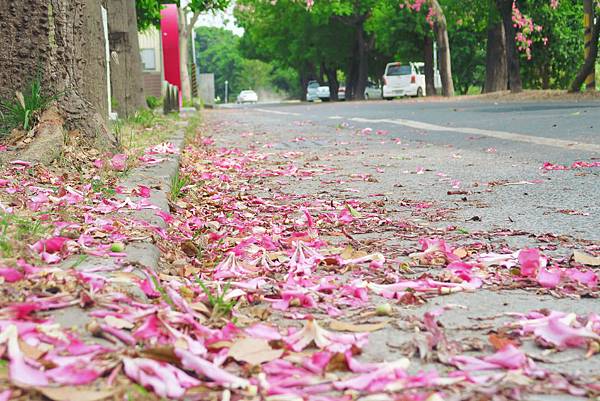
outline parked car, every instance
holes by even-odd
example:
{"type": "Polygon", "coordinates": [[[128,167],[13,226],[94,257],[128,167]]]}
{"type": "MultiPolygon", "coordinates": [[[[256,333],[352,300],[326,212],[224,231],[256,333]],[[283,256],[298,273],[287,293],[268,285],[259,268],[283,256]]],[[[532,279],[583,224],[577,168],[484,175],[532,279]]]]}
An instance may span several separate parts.
{"type": "Polygon", "coordinates": [[[382,89],[379,85],[372,82],[368,82],[366,88],[365,87],[364,97],[366,100],[373,99],[380,99],[382,96],[382,89]]]}
{"type": "Polygon", "coordinates": [[[338,100],[342,101],[346,100],[346,93],[345,95],[346,90],[345,86],[340,86],[338,89],[338,100]]]}
{"type": "Polygon", "coordinates": [[[237,98],[237,103],[257,103],[258,101],[258,97],[255,91],[251,90],[244,90],[242,91],[241,91],[237,98]]]}
{"type": "Polygon", "coordinates": [[[329,86],[319,86],[317,89],[317,97],[323,101],[329,101],[330,99],[330,90],[329,86]]]}
{"type": "MultiPolygon", "coordinates": [[[[387,64],[383,78],[383,83],[382,97],[389,100],[395,97],[412,96],[420,97],[426,95],[426,88],[424,70],[424,63],[420,62],[412,62],[405,64],[397,62],[387,64]]],[[[441,80],[439,75],[439,71],[435,71],[434,78],[435,88],[441,88],[441,80]]]]}
{"type": "Polygon", "coordinates": [[[308,102],[312,102],[319,99],[318,95],[317,94],[317,90],[320,86],[317,80],[310,80],[307,86],[307,91],[306,98],[308,102]]]}

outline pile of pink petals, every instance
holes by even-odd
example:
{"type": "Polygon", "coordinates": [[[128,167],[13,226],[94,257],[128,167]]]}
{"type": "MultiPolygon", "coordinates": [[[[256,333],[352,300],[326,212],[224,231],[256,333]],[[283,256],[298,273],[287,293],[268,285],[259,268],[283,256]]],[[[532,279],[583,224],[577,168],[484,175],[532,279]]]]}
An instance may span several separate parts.
{"type": "Polygon", "coordinates": [[[556,164],[549,162],[545,162],[540,169],[548,171],[557,170],[572,170],[576,169],[589,168],[600,167],[600,161],[586,162],[588,161],[574,161],[570,166],[558,164],[556,164]]]}
{"type": "MultiPolygon", "coordinates": [[[[541,287],[554,288],[573,283],[595,289],[599,279],[594,271],[553,266],[536,248],[508,254],[465,255],[441,238],[420,238],[420,248],[409,257],[425,265],[446,267],[417,277],[401,274],[394,259],[379,251],[348,253],[327,241],[325,235],[367,225],[384,226],[395,222],[370,210],[362,203],[348,198],[343,202],[276,190],[259,196],[265,184],[252,184],[259,180],[285,183],[328,175],[336,169],[316,164],[305,166],[291,162],[274,163],[267,154],[236,149],[212,149],[190,146],[186,149],[181,173],[190,177],[190,188],[169,214],[158,210],[149,200],[151,189],[142,185],[132,191],[112,187],[119,197],[94,191],[90,184],[68,185],[61,177],[47,176],[52,185],[63,187],[57,194],[32,181],[22,186],[10,178],[0,188],[24,198],[29,209],[57,217],[66,206],[73,212],[73,222],[50,218],[51,234],[29,245],[36,264],[21,260],[12,266],[0,266],[0,278],[6,286],[53,282],[52,292],[23,290],[23,296],[0,306],[0,357],[7,361],[11,386],[33,388],[62,385],[99,385],[110,388],[125,377],[162,397],[181,400],[196,387],[218,391],[226,389],[242,397],[300,397],[323,401],[350,399],[355,392],[370,394],[406,391],[406,401],[441,400],[447,386],[477,384],[471,372],[493,370],[522,370],[534,378],[539,372],[531,360],[513,345],[486,357],[454,356],[448,362],[459,370],[443,376],[435,371],[408,373],[409,361],[404,358],[378,363],[363,362],[359,356],[366,347],[369,335],[364,332],[344,332],[324,328],[329,318],[348,319],[359,310],[371,313],[382,300],[398,300],[411,295],[427,298],[479,290],[494,279],[496,272],[488,269],[492,265],[506,271],[517,265],[521,274],[513,280],[532,282],[541,287]],[[126,255],[110,245],[130,241],[133,237],[154,238],[166,255],[177,255],[178,273],[154,272],[124,263],[126,255]],[[245,339],[262,339],[280,355],[254,366],[229,356],[235,343],[245,339]],[[58,267],[69,257],[82,254],[112,258],[118,267],[97,266],[87,271],[58,267]],[[86,330],[72,330],[55,323],[54,311],[80,309],[94,324],[86,330]],[[121,211],[148,209],[166,221],[167,230],[118,215],[121,211]],[[260,305],[274,315],[276,324],[248,322],[247,309],[260,305]],[[217,302],[235,304],[230,316],[212,322],[204,311],[217,302]],[[123,284],[132,285],[139,291],[122,291],[123,284]],[[182,252],[183,245],[194,245],[194,252],[182,252]],[[79,235],[61,235],[71,230],[79,235]]],[[[596,315],[584,319],[558,313],[521,315],[512,329],[560,348],[587,344],[598,339],[599,322],[596,315]]],[[[148,148],[140,160],[149,165],[162,162],[163,156],[179,151],[168,143],[148,148]]],[[[444,338],[436,320],[437,312],[424,315],[423,326],[434,342],[444,338]]],[[[111,160],[112,169],[126,168],[127,159],[116,154],[111,160]]],[[[197,145],[213,143],[205,138],[197,145]]]]}

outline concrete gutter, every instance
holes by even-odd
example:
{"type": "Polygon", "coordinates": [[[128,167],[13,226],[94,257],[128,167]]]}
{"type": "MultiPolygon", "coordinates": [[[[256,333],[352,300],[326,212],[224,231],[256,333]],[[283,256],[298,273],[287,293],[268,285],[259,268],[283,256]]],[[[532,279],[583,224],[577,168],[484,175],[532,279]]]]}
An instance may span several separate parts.
{"type": "MultiPolygon", "coordinates": [[[[103,257],[89,256],[81,262],[80,255],[75,255],[62,262],[59,267],[65,270],[74,269],[82,272],[97,270],[100,266],[104,270],[95,273],[111,279],[111,284],[120,291],[142,302],[148,302],[147,297],[137,285],[133,284],[131,278],[127,279],[127,274],[132,274],[144,279],[143,268],[158,272],[160,252],[150,236],[127,244],[124,252],[127,254],[125,260],[111,257],[103,257]]],[[[170,140],[180,152],[172,155],[165,155],[165,161],[155,165],[146,165],[130,170],[126,177],[118,184],[128,191],[144,184],[151,189],[151,195],[148,200],[160,209],[122,210],[112,213],[113,217],[125,215],[137,220],[166,229],[167,224],[155,213],[159,210],[166,213],[170,212],[168,199],[171,187],[171,180],[179,172],[181,153],[184,145],[185,127],[188,122],[180,123],[182,127],[170,140]]],[[[83,329],[91,320],[87,312],[78,306],[74,306],[50,312],[55,322],[67,327],[76,326],[83,329]]],[[[106,216],[111,218],[111,213],[106,216]]],[[[127,196],[121,196],[122,200],[127,196]]]]}

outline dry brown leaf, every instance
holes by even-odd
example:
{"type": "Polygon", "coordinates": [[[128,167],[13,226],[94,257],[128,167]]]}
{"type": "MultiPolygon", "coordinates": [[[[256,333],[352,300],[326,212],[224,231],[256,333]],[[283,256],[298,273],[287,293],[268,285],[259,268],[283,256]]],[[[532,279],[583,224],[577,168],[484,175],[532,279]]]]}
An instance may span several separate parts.
{"type": "Polygon", "coordinates": [[[351,246],[347,246],[340,255],[344,260],[349,260],[363,257],[368,255],[368,253],[364,251],[357,251],[351,246]]]}
{"type": "Polygon", "coordinates": [[[122,329],[131,329],[135,326],[132,322],[112,316],[109,315],[104,318],[105,322],[109,325],[115,328],[122,329]]]}
{"type": "Polygon", "coordinates": [[[174,347],[167,346],[165,347],[161,347],[149,348],[142,351],[141,355],[147,358],[165,362],[172,363],[176,364],[180,362],[179,358],[175,354],[174,347]]]}
{"type": "Polygon", "coordinates": [[[371,332],[376,331],[382,329],[387,325],[387,321],[382,322],[373,324],[355,324],[336,320],[332,320],[329,325],[330,329],[338,331],[359,332],[371,332]]]}
{"type": "Polygon", "coordinates": [[[507,338],[497,334],[491,333],[493,334],[489,334],[488,338],[490,343],[494,348],[496,350],[500,350],[504,348],[505,346],[510,345],[517,345],[515,342],[510,339],[507,338]]]}
{"type": "Polygon", "coordinates": [[[466,249],[462,247],[461,247],[454,250],[453,253],[454,254],[460,258],[462,259],[468,255],[468,253],[466,249]]]}
{"type": "Polygon", "coordinates": [[[127,272],[115,271],[117,272],[112,272],[110,273],[111,281],[114,282],[128,283],[135,282],[140,279],[139,278],[139,277],[133,273],[127,272]]]}
{"type": "Polygon", "coordinates": [[[210,310],[204,303],[200,302],[196,302],[191,304],[190,305],[190,306],[193,310],[204,314],[208,316],[212,315],[210,310]]]}
{"type": "Polygon", "coordinates": [[[268,341],[263,339],[249,338],[245,338],[235,342],[229,350],[229,356],[238,361],[246,362],[252,365],[257,365],[277,359],[283,354],[284,350],[271,348],[268,341]]]}
{"type": "Polygon", "coordinates": [[[600,266],[600,257],[595,257],[586,253],[579,251],[574,251],[573,257],[575,261],[575,262],[590,266],[600,266]]]}
{"type": "Polygon", "coordinates": [[[223,340],[221,341],[215,342],[207,345],[207,348],[212,349],[216,349],[229,348],[232,346],[232,342],[223,340]]]}
{"type": "Polygon", "coordinates": [[[43,356],[46,352],[46,351],[36,347],[32,346],[27,343],[23,341],[19,340],[19,347],[24,354],[29,358],[34,359],[32,360],[37,360],[43,356]]]}
{"type": "Polygon", "coordinates": [[[99,401],[107,399],[115,395],[115,391],[84,389],[78,387],[68,386],[63,386],[59,388],[37,388],[44,396],[54,401],[99,401]]]}

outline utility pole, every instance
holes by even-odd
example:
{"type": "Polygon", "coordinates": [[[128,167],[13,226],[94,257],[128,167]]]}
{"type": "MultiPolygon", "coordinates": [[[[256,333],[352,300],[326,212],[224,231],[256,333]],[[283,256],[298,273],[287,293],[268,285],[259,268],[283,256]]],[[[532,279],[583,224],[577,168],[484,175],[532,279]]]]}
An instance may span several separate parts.
{"type": "MultiPolygon", "coordinates": [[[[592,28],[594,21],[594,0],[583,0],[584,14],[584,32],[585,38],[584,55],[586,60],[590,52],[592,37],[592,28]]],[[[586,77],[585,82],[586,90],[590,91],[594,91],[596,89],[595,76],[595,67],[592,67],[590,74],[586,77]]]]}

